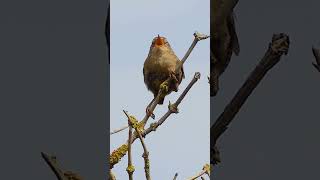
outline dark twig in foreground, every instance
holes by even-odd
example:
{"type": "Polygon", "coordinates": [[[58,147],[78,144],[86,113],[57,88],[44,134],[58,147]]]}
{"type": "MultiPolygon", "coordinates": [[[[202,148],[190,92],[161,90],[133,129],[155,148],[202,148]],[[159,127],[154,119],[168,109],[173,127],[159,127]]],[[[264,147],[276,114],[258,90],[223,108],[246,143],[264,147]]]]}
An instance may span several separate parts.
{"type": "Polygon", "coordinates": [[[82,178],[76,174],[70,171],[64,171],[60,168],[56,158],[55,156],[50,156],[43,152],[41,152],[42,157],[52,170],[58,179],[59,180],[82,180],[82,178]]]}
{"type": "Polygon", "coordinates": [[[314,63],[312,63],[315,68],[320,72],[320,50],[313,47],[312,46],[312,51],[316,61],[316,63],[312,62],[314,63]]]}
{"type": "Polygon", "coordinates": [[[62,170],[61,170],[58,164],[55,156],[50,156],[46,154],[43,152],[41,152],[41,154],[44,159],[49,166],[52,170],[58,179],[59,180],[67,180],[67,177],[66,179],[62,170]]]}
{"type": "Polygon", "coordinates": [[[231,122],[247,99],[256,87],[266,74],[273,66],[279,62],[283,54],[287,54],[289,47],[289,37],[283,33],[279,34],[273,35],[272,41],[269,45],[268,49],[261,61],[251,73],[245,82],[242,86],[238,91],[231,101],[225,108],[222,114],[218,118],[213,125],[210,130],[211,148],[210,157],[211,155],[211,164],[217,164],[215,157],[216,157],[215,153],[218,150],[214,150],[216,147],[216,143],[218,139],[221,135],[228,127],[231,122]]]}
{"type": "MultiPolygon", "coordinates": [[[[153,131],[155,131],[160,125],[164,123],[167,118],[173,113],[178,113],[178,106],[191,88],[197,82],[200,77],[200,73],[198,72],[196,72],[193,78],[186,88],[176,101],[174,104],[169,104],[169,110],[156,122],[151,124],[150,127],[145,130],[141,133],[142,137],[146,137],[146,135],[153,131]]],[[[110,156],[110,169],[112,169],[114,165],[118,163],[123,156],[125,156],[128,149],[128,144],[130,142],[126,142],[128,143],[121,145],[121,146],[115,150],[114,150],[110,156]]],[[[132,143],[138,138],[138,134],[134,134],[134,136],[131,142],[132,143]]]]}

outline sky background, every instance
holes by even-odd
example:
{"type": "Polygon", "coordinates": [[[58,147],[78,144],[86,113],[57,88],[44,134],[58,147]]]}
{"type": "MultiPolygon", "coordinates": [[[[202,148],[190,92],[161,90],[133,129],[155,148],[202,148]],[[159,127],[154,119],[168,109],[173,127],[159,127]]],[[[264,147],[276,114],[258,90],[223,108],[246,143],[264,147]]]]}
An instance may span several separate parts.
{"type": "MultiPolygon", "coordinates": [[[[152,100],[153,96],[146,88],[143,79],[143,64],[146,58],[153,38],[158,34],[167,38],[178,57],[181,59],[193,41],[193,33],[197,31],[202,33],[209,34],[209,0],[192,0],[188,1],[178,0],[174,1],[166,0],[149,1],[145,0],[134,1],[114,0],[111,3],[111,38],[110,101],[110,129],[114,130],[127,124],[127,120],[122,111],[124,109],[138,118],[143,118],[147,104],[152,100]]],[[[155,179],[172,179],[175,173],[179,172],[179,179],[190,177],[201,171],[204,164],[209,162],[209,100],[209,86],[207,78],[209,71],[209,39],[198,43],[185,64],[184,69],[186,77],[180,85],[180,91],[167,96],[163,105],[157,107],[155,114],[157,119],[161,117],[167,109],[168,101],[174,102],[193,77],[194,73],[198,71],[202,74],[200,79],[193,87],[180,105],[180,113],[171,115],[165,123],[155,132],[147,136],[145,141],[150,153],[151,169],[151,176],[155,179]]],[[[135,179],[145,179],[142,155],[143,151],[140,142],[136,141],[133,146],[133,162],[136,168],[134,175],[135,179]]],[[[128,137],[128,129],[122,132],[111,136],[110,151],[112,151],[121,144],[125,143],[128,137]]],[[[127,179],[127,156],[112,169],[118,179],[127,179]]]]}
{"type": "Polygon", "coordinates": [[[289,34],[291,42],[289,52],[265,77],[249,98],[235,118],[230,127],[219,140],[218,146],[220,147],[222,162],[215,170],[213,179],[220,180],[240,179],[253,180],[288,179],[292,180],[311,179],[320,179],[319,169],[320,131],[319,111],[320,73],[310,64],[314,60],[311,50],[312,45],[319,47],[320,38],[319,9],[320,2],[315,0],[309,0],[302,2],[285,0],[281,1],[274,0],[264,1],[240,1],[236,7],[237,27],[241,51],[239,57],[234,57],[230,65],[221,78],[221,88],[218,96],[212,99],[211,110],[213,118],[211,119],[213,123],[246,79],[249,74],[265,53],[273,33],[283,32],[289,34]]]}

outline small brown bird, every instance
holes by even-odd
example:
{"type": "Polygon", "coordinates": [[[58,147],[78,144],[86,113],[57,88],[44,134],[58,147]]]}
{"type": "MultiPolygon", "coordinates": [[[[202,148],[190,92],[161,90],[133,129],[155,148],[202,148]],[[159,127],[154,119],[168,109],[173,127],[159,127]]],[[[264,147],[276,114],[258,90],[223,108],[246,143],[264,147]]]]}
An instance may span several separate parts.
{"type": "MultiPolygon", "coordinates": [[[[170,77],[173,77],[171,82],[169,82],[168,87],[168,91],[166,95],[170,94],[173,91],[178,92],[178,87],[184,77],[183,67],[176,73],[177,66],[181,64],[181,62],[172,49],[170,45],[165,37],[160,37],[159,35],[153,39],[148,55],[144,63],[143,71],[144,79],[147,88],[154,94],[154,98],[156,97],[160,89],[160,85],[170,77]]],[[[160,97],[159,104],[163,104],[165,96],[160,97]]]]}

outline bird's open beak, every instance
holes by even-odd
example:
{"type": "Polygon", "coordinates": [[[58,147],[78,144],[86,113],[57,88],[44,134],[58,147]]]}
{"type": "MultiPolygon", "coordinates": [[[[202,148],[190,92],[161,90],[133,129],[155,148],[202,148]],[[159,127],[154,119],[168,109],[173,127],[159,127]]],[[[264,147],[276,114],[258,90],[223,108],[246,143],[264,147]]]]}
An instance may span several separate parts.
{"type": "Polygon", "coordinates": [[[157,39],[156,40],[156,45],[157,45],[159,46],[164,45],[164,39],[162,38],[158,35],[157,39]]]}

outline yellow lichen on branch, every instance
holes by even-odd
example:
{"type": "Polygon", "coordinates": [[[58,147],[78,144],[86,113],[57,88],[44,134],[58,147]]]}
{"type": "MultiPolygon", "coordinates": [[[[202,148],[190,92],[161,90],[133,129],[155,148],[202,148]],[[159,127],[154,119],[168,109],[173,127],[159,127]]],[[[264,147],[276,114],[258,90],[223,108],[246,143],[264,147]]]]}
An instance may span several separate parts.
{"type": "Polygon", "coordinates": [[[126,144],[121,145],[118,149],[117,149],[112,152],[110,156],[110,169],[112,169],[114,165],[118,163],[121,159],[121,158],[125,156],[128,150],[128,145],[126,144]]]}

